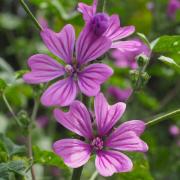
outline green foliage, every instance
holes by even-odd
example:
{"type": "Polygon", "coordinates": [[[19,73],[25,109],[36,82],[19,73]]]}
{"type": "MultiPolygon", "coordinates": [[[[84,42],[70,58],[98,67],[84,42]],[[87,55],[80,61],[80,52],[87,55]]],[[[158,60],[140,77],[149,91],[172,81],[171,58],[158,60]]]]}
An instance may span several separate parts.
{"type": "Polygon", "coordinates": [[[3,148],[8,154],[9,157],[10,155],[10,157],[16,154],[23,153],[25,152],[25,146],[20,146],[15,144],[8,138],[3,134],[0,134],[0,142],[3,148]]]}
{"type": "Polygon", "coordinates": [[[180,65],[179,65],[171,58],[163,56],[162,56],[158,58],[159,60],[172,67],[174,67],[174,68],[179,70],[180,73],[180,65]]]}
{"type": "Polygon", "coordinates": [[[62,159],[51,151],[43,150],[42,151],[39,147],[35,146],[33,147],[34,159],[34,163],[38,163],[44,165],[51,166],[55,166],[66,171],[69,171],[68,167],[65,165],[62,159]]]}
{"type": "Polygon", "coordinates": [[[163,36],[157,39],[151,44],[152,46],[153,52],[162,53],[179,53],[180,49],[180,36],[163,36]]]}

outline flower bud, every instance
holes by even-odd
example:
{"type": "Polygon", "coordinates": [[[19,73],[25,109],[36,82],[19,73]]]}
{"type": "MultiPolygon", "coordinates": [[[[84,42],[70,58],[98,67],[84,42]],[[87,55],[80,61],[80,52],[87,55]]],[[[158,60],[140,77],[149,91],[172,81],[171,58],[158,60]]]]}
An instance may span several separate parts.
{"type": "Polygon", "coordinates": [[[30,123],[30,119],[26,111],[22,110],[18,113],[18,117],[20,122],[23,127],[27,128],[28,127],[30,123]]]}
{"type": "Polygon", "coordinates": [[[149,59],[146,55],[142,54],[141,54],[137,56],[136,59],[139,66],[140,67],[144,67],[147,63],[149,59]]]}
{"type": "Polygon", "coordinates": [[[150,78],[149,74],[147,72],[143,72],[141,75],[142,87],[146,85],[148,82],[150,78]]]}
{"type": "Polygon", "coordinates": [[[131,70],[130,73],[130,77],[133,84],[137,82],[139,77],[139,71],[135,70],[131,70]]]}

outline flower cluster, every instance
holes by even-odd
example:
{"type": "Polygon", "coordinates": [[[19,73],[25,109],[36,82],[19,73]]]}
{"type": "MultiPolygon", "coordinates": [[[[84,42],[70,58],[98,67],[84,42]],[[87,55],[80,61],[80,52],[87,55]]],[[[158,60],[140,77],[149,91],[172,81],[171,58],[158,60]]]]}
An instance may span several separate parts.
{"type": "MultiPolygon", "coordinates": [[[[97,8],[98,0],[94,0],[93,5],[89,6],[83,3],[79,3],[77,11],[81,12],[85,21],[85,26],[76,40],[74,27],[70,24],[66,25],[59,33],[53,32],[47,25],[43,25],[43,28],[40,34],[44,43],[51,53],[56,57],[55,59],[45,54],[35,54],[29,58],[28,63],[31,71],[25,74],[23,78],[29,84],[53,83],[47,88],[41,97],[41,103],[45,106],[60,106],[58,107],[70,106],[69,112],[64,112],[58,108],[54,110],[54,115],[57,121],[66,128],[82,137],[84,140],[74,139],[65,139],[55,142],[53,146],[55,153],[62,157],[64,161],[69,167],[76,168],[85,164],[89,159],[92,154],[96,154],[95,164],[99,173],[104,176],[110,176],[114,173],[119,172],[127,172],[131,170],[133,166],[131,160],[124,154],[119,151],[135,151],[146,152],[148,148],[147,144],[140,139],[140,135],[144,132],[145,126],[145,122],[138,120],[134,120],[123,123],[118,128],[113,131],[114,126],[125,111],[126,104],[122,102],[110,106],[101,92],[101,86],[113,73],[113,69],[109,66],[103,63],[94,61],[111,49],[115,49],[112,54],[119,53],[120,57],[117,61],[119,65],[127,52],[133,54],[128,61],[134,61],[134,56],[142,53],[149,54],[147,47],[144,47],[140,41],[135,39],[131,40],[122,40],[134,33],[135,28],[132,26],[121,27],[119,17],[116,15],[109,16],[109,14],[97,12],[97,8]],[[89,97],[95,97],[94,103],[95,119],[90,115],[89,110],[84,104],[77,99],[79,93],[89,97]],[[93,133],[94,125],[98,129],[93,133]]],[[[131,93],[130,89],[123,97],[123,102],[131,93]]]]}

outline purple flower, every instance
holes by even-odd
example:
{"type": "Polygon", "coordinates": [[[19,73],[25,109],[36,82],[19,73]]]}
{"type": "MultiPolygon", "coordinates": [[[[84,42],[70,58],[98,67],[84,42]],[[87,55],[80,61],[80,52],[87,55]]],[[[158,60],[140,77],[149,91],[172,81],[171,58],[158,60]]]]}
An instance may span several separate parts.
{"type": "Polygon", "coordinates": [[[98,0],[94,0],[92,7],[83,3],[79,3],[78,6],[78,11],[82,13],[87,26],[97,35],[100,36],[102,35],[106,37],[112,41],[113,42],[111,46],[111,48],[117,48],[122,52],[126,50],[131,51],[132,51],[136,50],[139,45],[140,45],[139,42],[131,40],[127,41],[119,41],[129,36],[134,33],[135,29],[135,27],[133,26],[129,26],[121,27],[120,25],[120,21],[118,15],[114,15],[110,16],[108,14],[104,13],[96,13],[98,0]]]}
{"type": "Polygon", "coordinates": [[[75,51],[76,56],[74,56],[75,36],[75,32],[73,26],[67,24],[60,33],[56,33],[46,27],[41,33],[41,36],[45,44],[50,51],[56,56],[64,61],[63,65],[49,56],[44,54],[37,54],[29,58],[28,63],[29,67],[31,68],[31,72],[25,74],[23,78],[27,83],[34,84],[45,83],[56,79],[61,77],[62,78],[49,87],[43,94],[41,98],[42,104],[46,106],[54,106],[58,105],[62,106],[66,106],[72,103],[76,96],[79,90],[84,94],[88,96],[95,96],[100,90],[100,85],[106,81],[113,73],[113,71],[108,65],[102,64],[97,63],[88,65],[87,63],[99,57],[109,50],[112,43],[109,39],[103,36],[99,37],[92,33],[86,26],[80,34],[79,38],[77,39],[75,51]]]}
{"type": "Polygon", "coordinates": [[[169,0],[167,11],[168,16],[172,18],[175,18],[176,11],[179,9],[180,9],[180,1],[178,0],[169,0]]]}
{"type": "Polygon", "coordinates": [[[93,133],[94,129],[92,126],[90,114],[86,108],[82,103],[78,101],[74,101],[70,106],[69,112],[64,112],[58,109],[54,109],[54,115],[57,121],[66,128],[70,130],[83,137],[84,137],[85,141],[83,141],[76,139],[65,139],[59,140],[53,144],[53,148],[56,154],[62,157],[64,161],[69,167],[73,168],[77,168],[85,164],[93,153],[96,155],[95,164],[98,171],[101,175],[106,176],[110,176],[114,173],[121,172],[127,172],[132,170],[133,165],[130,159],[124,154],[118,151],[133,151],[146,152],[148,148],[147,144],[138,137],[144,132],[145,126],[145,122],[138,120],[134,120],[126,122],[122,124],[116,129],[112,131],[113,127],[121,116],[122,116],[126,108],[126,104],[121,102],[110,106],[101,92],[95,97],[94,106],[95,112],[97,132],[93,133]]]}
{"type": "Polygon", "coordinates": [[[119,89],[121,88],[111,86],[111,87],[108,88],[108,93],[112,96],[118,101],[122,101],[123,102],[127,101],[129,97],[130,97],[132,93],[132,89],[131,88],[123,89],[119,89]]]}
{"type": "Polygon", "coordinates": [[[171,125],[173,126],[170,126],[169,130],[170,134],[174,136],[178,136],[180,133],[180,129],[175,125],[171,125]]]}
{"type": "Polygon", "coordinates": [[[134,51],[125,51],[123,52],[117,49],[115,51],[114,49],[111,55],[115,60],[115,62],[117,66],[123,68],[121,67],[125,68],[123,67],[129,67],[133,69],[136,69],[138,66],[136,61],[136,57],[141,54],[143,54],[149,57],[150,57],[151,53],[151,51],[148,47],[147,45],[146,45],[138,39],[133,40],[136,41],[140,43],[141,45],[134,51]]]}

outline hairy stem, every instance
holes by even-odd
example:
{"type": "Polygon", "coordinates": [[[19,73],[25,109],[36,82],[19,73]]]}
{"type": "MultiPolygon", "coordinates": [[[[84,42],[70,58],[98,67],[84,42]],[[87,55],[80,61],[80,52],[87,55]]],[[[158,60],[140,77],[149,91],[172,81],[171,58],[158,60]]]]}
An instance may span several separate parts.
{"type": "Polygon", "coordinates": [[[158,117],[152,120],[147,123],[146,124],[147,127],[150,127],[164,120],[166,120],[176,115],[180,115],[180,109],[176,109],[178,110],[175,110],[171,112],[158,117]]]}
{"type": "Polygon", "coordinates": [[[106,0],[99,0],[97,6],[97,12],[105,12],[106,6],[106,0]]]}
{"type": "Polygon", "coordinates": [[[39,30],[42,31],[43,28],[41,26],[38,22],[37,20],[33,14],[30,10],[26,3],[25,4],[24,0],[19,0],[21,5],[22,5],[23,8],[27,13],[34,23],[39,30]]]}
{"type": "Polygon", "coordinates": [[[83,166],[80,167],[73,170],[72,179],[73,180],[80,180],[83,169],[83,166]]]}
{"type": "Polygon", "coordinates": [[[16,121],[16,122],[20,127],[21,125],[21,124],[18,118],[14,112],[6,97],[6,96],[3,92],[2,96],[3,100],[4,100],[5,104],[7,107],[9,111],[13,117],[16,121]]]}
{"type": "MultiPolygon", "coordinates": [[[[32,126],[35,121],[38,110],[39,104],[39,99],[37,100],[36,98],[34,101],[34,104],[35,102],[31,117],[31,122],[28,128],[28,154],[29,158],[33,160],[32,145],[32,126]]],[[[32,180],[36,180],[34,168],[32,163],[31,169],[31,172],[32,180]]]]}

